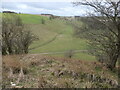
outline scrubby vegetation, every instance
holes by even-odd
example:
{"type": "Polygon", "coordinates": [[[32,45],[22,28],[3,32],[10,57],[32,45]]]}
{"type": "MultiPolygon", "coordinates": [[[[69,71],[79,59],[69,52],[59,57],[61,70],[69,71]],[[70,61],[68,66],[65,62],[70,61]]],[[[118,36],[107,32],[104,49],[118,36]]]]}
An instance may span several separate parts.
{"type": "Polygon", "coordinates": [[[28,49],[29,47],[33,42],[34,41],[37,39],[31,32],[31,31],[25,29],[27,29],[25,25],[22,22],[21,18],[18,16],[20,15],[14,14],[5,13],[4,15],[3,13],[2,20],[2,53],[3,55],[10,54],[8,55],[13,54],[19,54],[28,53],[28,49]]]}
{"type": "Polygon", "coordinates": [[[119,0],[116,2],[106,0],[104,1],[90,1],[84,0],[86,1],[76,2],[72,3],[76,5],[76,6],[80,5],[84,5],[92,8],[93,10],[93,12],[89,12],[89,16],[88,17],[84,17],[80,20],[85,24],[81,27],[77,27],[78,31],[77,33],[81,33],[85,35],[82,36],[87,39],[89,42],[89,44],[93,50],[91,50],[94,55],[103,63],[105,63],[108,68],[112,70],[117,67],[116,66],[116,65],[119,59],[120,53],[120,11],[120,0],[119,0]],[[102,61],[101,59],[102,57],[102,61]]]}
{"type": "MultiPolygon", "coordinates": [[[[45,21],[45,24],[34,22],[33,21],[31,25],[26,19],[25,25],[30,27],[29,30],[40,38],[40,40],[34,42],[29,48],[29,54],[13,55],[11,55],[3,56],[3,82],[2,87],[5,88],[15,88],[13,87],[20,88],[64,88],[62,87],[69,88],[109,88],[116,87],[118,86],[117,77],[117,69],[113,72],[109,71],[105,66],[100,63],[97,62],[93,56],[87,54],[86,51],[87,47],[85,39],[80,39],[74,36],[73,28],[72,27],[70,22],[69,24],[66,20],[57,18],[55,19],[50,20],[45,17],[43,17],[45,21]],[[52,54],[44,55],[38,54],[45,52],[53,52],[54,53],[52,54]],[[15,84],[15,86],[11,86],[11,82],[15,84]],[[55,54],[54,51],[59,53],[60,50],[60,54],[55,54]],[[59,26],[61,28],[56,28],[59,26]],[[79,50],[83,50],[81,51],[79,53],[79,50]],[[75,50],[78,50],[78,51],[75,52],[75,50]],[[64,45],[60,45],[63,44],[64,42],[64,45]],[[34,53],[39,53],[37,54],[34,53]]],[[[74,20],[73,19],[72,23],[76,23],[82,25],[82,23],[78,21],[74,20]]],[[[36,17],[34,18],[38,17],[42,18],[41,16],[31,15],[30,16],[36,17]]],[[[21,21],[25,22],[23,21],[25,20],[24,15],[20,14],[24,19],[21,21]]],[[[26,15],[26,17],[29,16],[30,15],[26,15]]],[[[36,21],[38,20],[37,18],[36,21]]]]}
{"type": "Polygon", "coordinates": [[[2,46],[3,62],[3,67],[2,65],[3,70],[2,75],[3,73],[3,79],[2,88],[119,88],[118,82],[119,78],[118,75],[120,51],[120,29],[119,6],[120,2],[110,2],[106,0],[106,2],[89,2],[88,0],[84,0],[83,2],[72,3],[75,5],[86,5],[95,8],[95,14],[93,16],[83,17],[76,16],[75,18],[54,16],[55,17],[50,18],[47,16],[36,15],[11,13],[7,14],[6,13],[2,14],[3,16],[2,46]],[[29,27],[29,29],[25,30],[25,27],[29,27]],[[94,24],[98,24],[95,27],[94,24]],[[38,35],[38,38],[34,37],[38,35]],[[35,40],[39,38],[36,42],[35,40]]]}
{"type": "Polygon", "coordinates": [[[32,55],[32,54],[30,55],[11,56],[4,56],[3,59],[3,88],[13,88],[10,82],[12,82],[16,84],[16,87],[33,88],[110,88],[117,87],[118,84],[117,79],[117,73],[113,73],[111,72],[101,64],[97,62],[91,62],[72,59],[64,58],[54,57],[39,55],[40,54],[32,55]],[[23,68],[23,72],[20,71],[21,67],[23,68]],[[21,77],[21,73],[23,74],[21,77]],[[11,74],[12,72],[12,76],[11,74]]]}

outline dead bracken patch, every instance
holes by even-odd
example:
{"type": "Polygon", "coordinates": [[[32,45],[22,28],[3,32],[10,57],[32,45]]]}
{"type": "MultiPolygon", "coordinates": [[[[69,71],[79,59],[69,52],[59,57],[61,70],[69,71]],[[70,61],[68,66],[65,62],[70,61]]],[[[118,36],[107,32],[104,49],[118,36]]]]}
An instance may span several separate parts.
{"type": "Polygon", "coordinates": [[[91,62],[74,59],[67,58],[63,58],[48,56],[41,55],[35,54],[29,54],[27,55],[19,56],[13,55],[15,56],[3,56],[3,82],[4,82],[3,86],[9,88],[11,88],[10,82],[14,82],[18,87],[20,85],[21,87],[30,88],[89,88],[102,87],[100,88],[107,87],[117,87],[118,84],[117,79],[117,75],[110,73],[109,70],[108,70],[98,62],[91,62]],[[16,72],[18,68],[18,73],[14,73],[15,70],[16,72]],[[9,77],[7,76],[12,75],[9,77]],[[26,74],[25,72],[26,70],[26,74]]]}

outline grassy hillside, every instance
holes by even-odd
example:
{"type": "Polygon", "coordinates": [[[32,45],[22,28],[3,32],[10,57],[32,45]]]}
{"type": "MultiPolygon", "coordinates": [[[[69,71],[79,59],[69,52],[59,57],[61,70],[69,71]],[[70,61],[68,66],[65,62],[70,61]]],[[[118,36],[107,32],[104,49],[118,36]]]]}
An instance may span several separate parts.
{"type": "Polygon", "coordinates": [[[0,87],[5,88],[114,88],[118,87],[117,76],[117,69],[113,72],[108,69],[102,64],[96,61],[94,61],[95,57],[88,54],[84,52],[85,53],[81,52],[74,53],[73,57],[71,58],[67,58],[65,57],[66,51],[73,50],[79,50],[86,51],[87,47],[87,45],[86,40],[74,37],[73,35],[74,31],[73,27],[65,20],[61,19],[54,19],[50,20],[49,18],[41,16],[35,15],[23,14],[19,14],[22,19],[23,22],[27,28],[27,30],[29,30],[39,37],[39,40],[34,42],[29,48],[29,54],[15,55],[8,55],[2,56],[3,60],[2,75],[3,75],[2,86],[0,86],[0,87]],[[42,55],[38,53],[46,53],[49,55],[42,55]],[[11,82],[15,83],[17,85],[13,85],[11,82]],[[63,52],[61,53],[55,53],[57,52],[63,52]],[[44,20],[44,23],[41,22],[44,20]]]}
{"type": "Polygon", "coordinates": [[[46,17],[40,16],[29,14],[19,14],[21,18],[23,21],[23,23],[28,24],[41,24],[41,20],[43,19],[48,20],[48,18],[46,17]]]}
{"type": "MultiPolygon", "coordinates": [[[[24,24],[25,23],[26,25],[28,30],[30,30],[36,35],[39,37],[39,40],[34,42],[30,47],[30,49],[29,53],[39,53],[56,52],[65,52],[71,50],[86,50],[87,46],[86,42],[84,41],[87,41],[82,39],[76,38],[73,36],[73,29],[71,25],[66,22],[68,21],[61,19],[53,19],[51,20],[47,17],[38,15],[24,14],[19,14],[24,24]],[[43,19],[45,24],[42,24],[42,21],[43,19]]],[[[72,57],[74,58],[78,58],[84,60],[95,60],[95,57],[87,54],[88,53],[84,53],[80,52],[78,53],[77,53],[72,57]]],[[[62,53],[63,54],[49,54],[55,56],[60,56],[64,57],[66,55],[62,53]]]]}

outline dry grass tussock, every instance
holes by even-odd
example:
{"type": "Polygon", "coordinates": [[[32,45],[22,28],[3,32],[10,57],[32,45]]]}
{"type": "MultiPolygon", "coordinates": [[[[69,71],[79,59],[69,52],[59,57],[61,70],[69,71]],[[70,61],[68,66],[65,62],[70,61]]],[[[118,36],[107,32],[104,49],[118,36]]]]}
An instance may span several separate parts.
{"type": "Polygon", "coordinates": [[[13,68],[14,72],[18,72],[14,70],[16,70],[18,70],[19,71],[22,66],[23,70],[26,70],[28,66],[28,62],[25,61],[20,58],[23,56],[15,55],[10,56],[12,55],[6,55],[8,56],[3,56],[3,69],[10,69],[11,68],[12,70],[13,68]]]}

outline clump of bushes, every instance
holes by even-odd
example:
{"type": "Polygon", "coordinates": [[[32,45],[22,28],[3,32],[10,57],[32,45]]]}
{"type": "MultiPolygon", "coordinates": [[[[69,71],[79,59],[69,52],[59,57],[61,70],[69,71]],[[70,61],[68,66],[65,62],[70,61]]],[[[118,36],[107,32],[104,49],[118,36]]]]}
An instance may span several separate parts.
{"type": "Polygon", "coordinates": [[[29,47],[33,42],[34,41],[38,39],[35,35],[33,35],[31,31],[27,30],[26,26],[23,24],[21,19],[18,14],[14,14],[4,13],[2,16],[2,40],[1,38],[2,42],[2,53],[3,55],[18,54],[28,53],[28,49],[29,47]]]}

